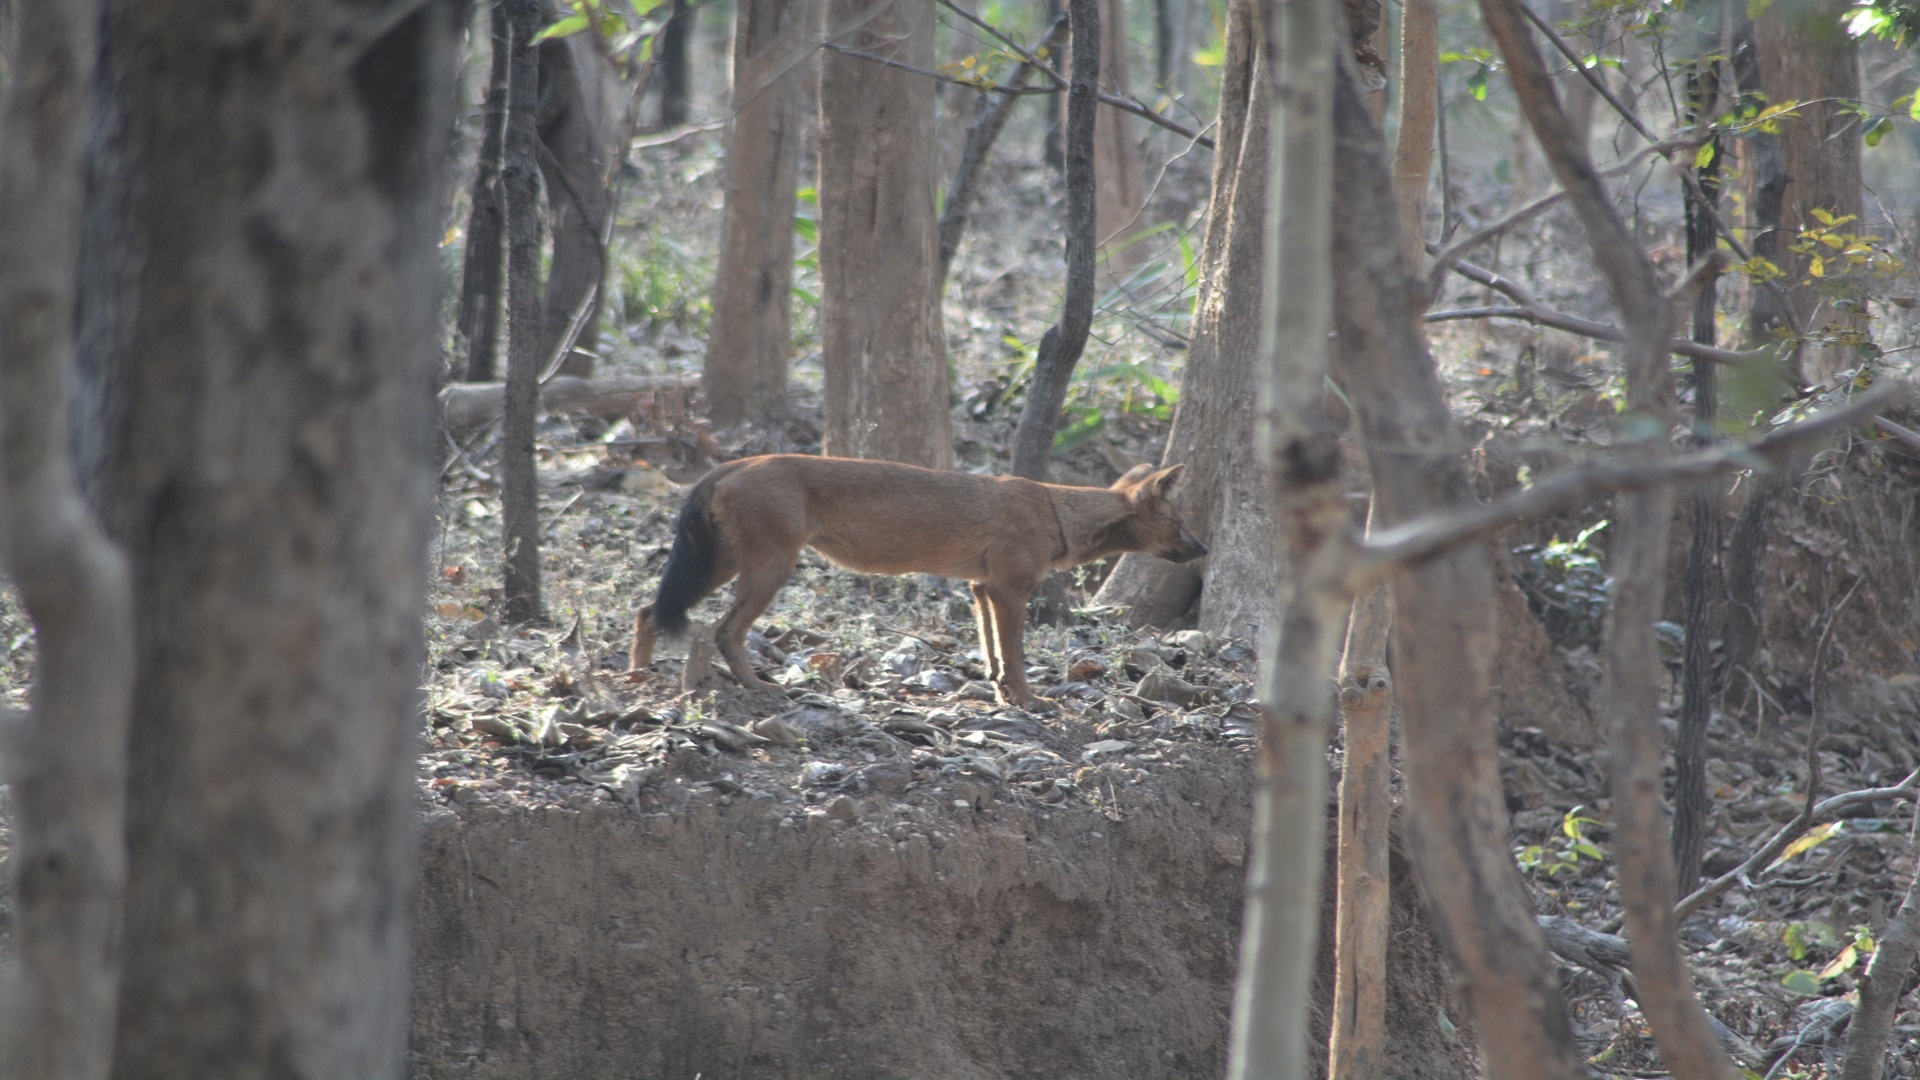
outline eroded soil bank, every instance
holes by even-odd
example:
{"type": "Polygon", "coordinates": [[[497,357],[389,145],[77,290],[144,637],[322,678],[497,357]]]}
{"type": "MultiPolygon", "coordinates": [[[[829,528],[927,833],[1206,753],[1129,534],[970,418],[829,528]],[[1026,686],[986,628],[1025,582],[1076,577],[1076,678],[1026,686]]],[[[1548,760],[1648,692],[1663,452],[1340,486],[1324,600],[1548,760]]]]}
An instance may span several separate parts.
{"type": "MultiPolygon", "coordinates": [[[[1191,747],[1186,760],[1143,783],[1109,785],[1097,802],[1046,806],[978,781],[916,781],[910,791],[857,791],[808,804],[795,789],[667,779],[630,805],[594,792],[540,807],[490,792],[437,804],[426,812],[416,934],[412,1074],[437,1078],[1000,1078],[1213,1078],[1221,1075],[1250,811],[1251,776],[1245,752],[1191,747]]],[[[1396,913],[1393,1077],[1467,1075],[1437,1027],[1441,1011],[1454,1007],[1416,903],[1401,889],[1396,913]]]]}

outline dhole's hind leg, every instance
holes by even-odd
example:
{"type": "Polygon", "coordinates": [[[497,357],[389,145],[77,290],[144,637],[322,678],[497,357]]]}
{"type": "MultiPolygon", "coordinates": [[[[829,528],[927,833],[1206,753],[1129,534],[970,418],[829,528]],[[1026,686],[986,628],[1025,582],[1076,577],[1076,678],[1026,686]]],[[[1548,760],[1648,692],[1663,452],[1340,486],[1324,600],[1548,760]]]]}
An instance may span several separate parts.
{"type": "Polygon", "coordinates": [[[752,625],[766,610],[792,574],[798,556],[796,551],[795,559],[743,571],[736,581],[733,603],[714,629],[714,642],[738,681],[747,688],[780,692],[782,687],[760,677],[751,664],[745,646],[745,638],[752,625]]]}
{"type": "Polygon", "coordinates": [[[650,667],[658,636],[658,629],[653,620],[653,605],[649,604],[639,609],[634,621],[633,635],[629,653],[629,671],[640,671],[650,667]]]}

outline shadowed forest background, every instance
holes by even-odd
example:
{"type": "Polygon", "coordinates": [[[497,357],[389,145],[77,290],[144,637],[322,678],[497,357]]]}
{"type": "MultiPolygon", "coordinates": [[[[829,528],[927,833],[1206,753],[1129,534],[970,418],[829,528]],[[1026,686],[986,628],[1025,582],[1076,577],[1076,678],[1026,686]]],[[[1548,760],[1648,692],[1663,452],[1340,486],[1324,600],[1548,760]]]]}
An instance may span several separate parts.
{"type": "Polygon", "coordinates": [[[1920,15],[1902,4],[1172,0],[387,0],[373,5],[93,0],[54,12],[7,2],[0,143],[0,429],[5,430],[4,765],[6,1076],[580,1077],[1920,1076],[1915,800],[1920,790],[1920,414],[1911,395],[1920,291],[1920,15]],[[654,593],[688,488],[716,465],[764,452],[866,457],[1103,488],[1139,464],[1187,466],[1175,500],[1213,554],[1193,565],[1129,556],[1055,573],[1028,610],[1027,672],[1054,714],[997,703],[960,581],[855,575],[808,551],[747,645],[778,695],[741,689],[706,642],[730,590],[696,608],[694,637],[627,671],[633,615],[654,593]]]}

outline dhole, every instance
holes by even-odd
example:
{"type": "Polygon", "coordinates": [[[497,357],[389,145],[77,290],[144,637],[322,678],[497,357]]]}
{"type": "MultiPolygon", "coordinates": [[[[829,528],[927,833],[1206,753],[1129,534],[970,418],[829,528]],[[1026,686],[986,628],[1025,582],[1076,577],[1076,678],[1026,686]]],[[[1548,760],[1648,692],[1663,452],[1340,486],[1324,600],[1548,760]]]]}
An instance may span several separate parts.
{"type": "Polygon", "coordinates": [[[802,547],[810,547],[841,566],[867,573],[928,573],[970,581],[983,656],[1000,700],[1022,707],[1044,707],[1026,679],[1023,644],[1026,604],[1048,571],[1126,552],[1145,552],[1180,563],[1207,554],[1207,547],[1190,534],[1166,496],[1184,466],[1136,467],[1109,488],[1062,486],[1012,477],[989,477],[888,462],[795,455],[768,455],[737,460],[713,470],[695,485],[685,502],[654,602],[636,615],[629,662],[635,671],[650,666],[657,637],[685,632],[690,607],[736,576],[734,601],[714,629],[715,644],[741,685],[756,689],[779,690],[752,670],[745,647],[745,635],[792,574],[802,547]]]}

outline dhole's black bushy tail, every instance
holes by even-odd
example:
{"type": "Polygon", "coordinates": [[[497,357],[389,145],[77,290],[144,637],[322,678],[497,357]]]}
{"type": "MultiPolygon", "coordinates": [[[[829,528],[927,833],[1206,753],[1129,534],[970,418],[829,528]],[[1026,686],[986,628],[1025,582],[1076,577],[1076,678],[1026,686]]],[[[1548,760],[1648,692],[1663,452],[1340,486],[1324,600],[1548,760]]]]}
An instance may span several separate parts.
{"type": "Polygon", "coordinates": [[[683,634],[689,625],[688,611],[713,591],[717,549],[717,540],[710,504],[714,478],[712,473],[695,486],[683,507],[653,606],[653,622],[669,638],[683,634]]]}

